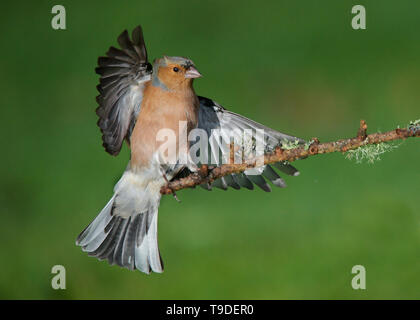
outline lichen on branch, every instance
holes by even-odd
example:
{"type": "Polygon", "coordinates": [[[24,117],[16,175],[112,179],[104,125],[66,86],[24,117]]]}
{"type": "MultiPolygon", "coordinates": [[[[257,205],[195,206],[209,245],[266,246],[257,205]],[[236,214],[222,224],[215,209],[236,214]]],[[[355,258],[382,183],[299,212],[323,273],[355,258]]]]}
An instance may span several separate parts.
{"type": "Polygon", "coordinates": [[[372,164],[377,161],[381,160],[381,155],[387,152],[389,152],[399,147],[396,145],[392,145],[391,143],[387,143],[383,142],[378,144],[369,144],[358,148],[353,150],[349,150],[346,154],[346,159],[353,160],[359,164],[365,161],[370,164],[372,164]]]}
{"type": "Polygon", "coordinates": [[[161,194],[170,194],[185,188],[191,188],[204,183],[211,183],[217,179],[229,174],[242,172],[248,169],[255,167],[255,163],[260,163],[269,164],[277,162],[292,162],[296,160],[322,154],[337,152],[347,153],[348,157],[353,158],[357,161],[365,159],[369,162],[377,160],[379,156],[385,152],[395,148],[395,146],[384,144],[387,142],[405,139],[411,137],[420,137],[420,119],[415,121],[411,121],[407,127],[403,129],[399,128],[387,132],[367,134],[367,123],[362,119],[356,137],[338,140],[332,142],[320,143],[316,137],[304,145],[285,144],[283,148],[277,147],[274,152],[265,154],[261,157],[252,159],[243,163],[237,164],[224,164],[218,167],[210,168],[206,165],[203,165],[198,172],[190,174],[186,177],[171,181],[161,189],[161,194]]]}

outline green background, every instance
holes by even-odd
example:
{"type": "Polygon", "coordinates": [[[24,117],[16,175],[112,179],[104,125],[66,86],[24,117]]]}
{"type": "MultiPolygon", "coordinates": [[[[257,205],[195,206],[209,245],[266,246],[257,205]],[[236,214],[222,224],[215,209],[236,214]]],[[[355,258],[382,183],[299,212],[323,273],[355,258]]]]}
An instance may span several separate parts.
{"type": "Polygon", "coordinates": [[[170,196],[164,197],[160,206],[159,238],[165,273],[148,275],[112,266],[87,256],[74,243],[76,236],[96,215],[112,195],[112,188],[125,168],[129,155],[127,148],[116,159],[103,151],[95,113],[98,76],[94,73],[97,57],[104,54],[122,30],[142,24],[150,59],[165,55],[189,56],[205,76],[194,83],[197,93],[214,99],[226,107],[281,131],[307,139],[317,136],[322,142],[356,135],[360,118],[367,121],[370,132],[394,129],[420,117],[420,78],[419,3],[411,1],[359,1],[367,10],[367,29],[355,31],[351,27],[353,1],[230,1],[218,1],[59,1],[67,10],[67,31],[56,31],[51,28],[51,8],[57,1],[23,1],[11,6],[3,3],[0,22],[2,46],[0,64],[1,110],[0,223],[0,297],[11,299],[97,299],[287,299],[328,298],[335,299],[420,298],[420,250],[419,171],[420,141],[409,139],[373,165],[346,160],[342,154],[330,154],[295,162],[302,174],[298,177],[286,177],[288,188],[266,193],[262,191],[183,190],[177,194],[182,202],[178,203],[170,196]],[[58,264],[65,266],[67,273],[67,290],[53,290],[51,268],[58,264]],[[367,290],[353,290],[351,268],[358,263],[366,267],[367,290]]]}

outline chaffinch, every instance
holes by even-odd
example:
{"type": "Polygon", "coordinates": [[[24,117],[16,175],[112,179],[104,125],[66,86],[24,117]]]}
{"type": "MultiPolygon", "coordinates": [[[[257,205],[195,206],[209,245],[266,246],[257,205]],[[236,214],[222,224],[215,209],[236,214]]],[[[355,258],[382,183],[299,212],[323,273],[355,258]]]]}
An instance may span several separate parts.
{"type": "MultiPolygon", "coordinates": [[[[118,155],[125,139],[131,150],[131,157],[127,168],[114,188],[114,195],[99,214],[79,235],[75,243],[90,255],[132,270],[137,269],[145,273],[156,272],[163,272],[163,265],[159,251],[157,235],[158,209],[161,197],[160,190],[168,181],[197,170],[198,166],[204,164],[193,160],[191,156],[191,142],[181,143],[180,129],[182,123],[188,136],[194,129],[199,129],[211,137],[214,129],[221,129],[232,133],[235,138],[246,130],[254,132],[258,130],[263,131],[263,151],[271,151],[285,142],[303,143],[303,140],[276,131],[247,118],[227,110],[213,100],[196,95],[193,86],[193,80],[202,76],[190,59],[181,57],[164,57],[155,60],[153,66],[149,63],[141,26],[133,29],[131,41],[126,29],[117,39],[121,49],[110,47],[106,57],[99,57],[96,71],[100,76],[97,100],[99,106],[96,111],[99,118],[98,125],[102,133],[103,146],[110,155],[118,155]],[[169,130],[176,136],[166,140],[167,148],[176,148],[175,157],[171,158],[160,149],[164,141],[158,138],[161,130],[169,130]]],[[[243,187],[253,190],[253,183],[268,192],[272,190],[265,179],[271,181],[275,186],[286,187],[285,182],[269,164],[237,174],[231,174],[202,187],[209,190],[213,186],[226,189],[230,186],[236,189],[243,187]]],[[[218,153],[222,148],[223,140],[210,138],[199,152],[212,154],[213,165],[220,165],[222,161],[218,153]]],[[[274,166],[285,174],[295,176],[300,173],[290,164],[278,162],[274,166]]],[[[247,147],[242,146],[243,152],[256,150],[256,139],[250,139],[247,147]]]]}

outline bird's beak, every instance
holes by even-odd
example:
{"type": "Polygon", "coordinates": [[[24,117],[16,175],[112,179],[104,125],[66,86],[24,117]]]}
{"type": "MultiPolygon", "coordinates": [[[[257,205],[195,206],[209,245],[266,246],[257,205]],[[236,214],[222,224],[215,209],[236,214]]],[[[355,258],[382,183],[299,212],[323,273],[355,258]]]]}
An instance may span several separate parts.
{"type": "Polygon", "coordinates": [[[190,66],[187,70],[185,74],[185,78],[197,78],[202,77],[201,73],[193,66],[190,66]]]}

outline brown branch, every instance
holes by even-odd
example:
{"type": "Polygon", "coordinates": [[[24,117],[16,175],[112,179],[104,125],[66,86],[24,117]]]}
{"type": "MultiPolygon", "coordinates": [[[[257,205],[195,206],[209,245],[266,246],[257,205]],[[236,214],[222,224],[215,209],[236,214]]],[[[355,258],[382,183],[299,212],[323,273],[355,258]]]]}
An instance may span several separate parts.
{"type": "Polygon", "coordinates": [[[264,161],[264,164],[269,164],[277,162],[292,162],[299,159],[303,159],[315,155],[336,152],[345,152],[359,148],[366,145],[375,144],[414,137],[420,137],[420,123],[415,123],[404,129],[397,129],[383,133],[374,133],[367,135],[367,125],[365,121],[361,120],[359,129],[356,137],[352,138],[344,139],[332,142],[320,143],[317,138],[313,138],[310,145],[297,147],[292,149],[284,149],[277,147],[273,153],[263,155],[262,159],[255,158],[249,161],[239,164],[224,164],[218,167],[213,168],[203,165],[197,173],[193,173],[186,177],[172,181],[161,189],[161,194],[170,194],[176,191],[186,188],[191,188],[204,183],[211,183],[215,180],[229,174],[242,172],[246,170],[254,167],[258,160],[264,161]]]}

